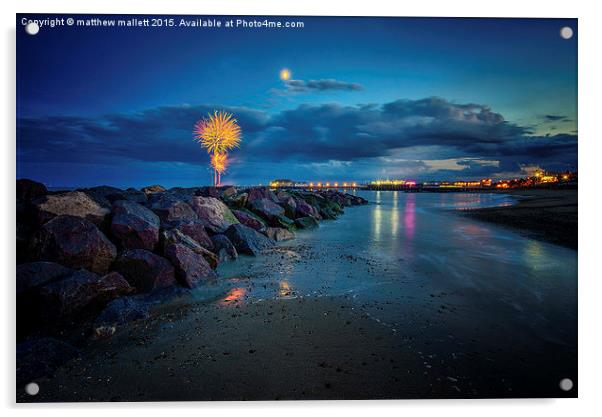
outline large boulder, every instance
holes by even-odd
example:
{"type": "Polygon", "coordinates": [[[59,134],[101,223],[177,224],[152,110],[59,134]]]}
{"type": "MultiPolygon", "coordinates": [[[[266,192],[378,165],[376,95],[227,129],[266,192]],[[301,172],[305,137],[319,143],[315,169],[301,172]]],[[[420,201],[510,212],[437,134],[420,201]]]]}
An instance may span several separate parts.
{"type": "Polygon", "coordinates": [[[150,292],[154,290],[169,287],[175,283],[174,268],[168,260],[149,251],[144,249],[134,249],[123,252],[117,259],[114,264],[114,270],[122,274],[132,287],[133,286],[139,292],[150,292]]]}
{"type": "Polygon", "coordinates": [[[211,186],[205,186],[207,187],[202,187],[197,190],[195,194],[196,196],[209,197],[216,198],[220,198],[220,191],[217,187],[211,186]]]}
{"type": "Polygon", "coordinates": [[[177,187],[173,187],[166,191],[166,193],[177,199],[181,201],[187,202],[187,203],[191,201],[192,197],[196,195],[198,188],[189,188],[177,187]]]}
{"type": "Polygon", "coordinates": [[[38,298],[44,314],[51,318],[62,319],[76,316],[86,316],[99,311],[110,301],[133,290],[126,280],[118,273],[112,272],[102,277],[96,274],[82,269],[63,279],[47,284],[37,289],[38,298]]]}
{"type": "Polygon", "coordinates": [[[199,244],[210,251],[213,250],[213,243],[201,221],[190,221],[188,222],[183,222],[176,225],[175,224],[175,228],[193,239],[199,244]]]}
{"type": "Polygon", "coordinates": [[[180,284],[188,288],[193,288],[202,283],[215,280],[218,277],[209,264],[201,254],[197,253],[187,246],[179,243],[169,243],[165,249],[165,255],[175,267],[176,277],[180,284]]]}
{"type": "Polygon", "coordinates": [[[125,196],[127,200],[135,202],[141,204],[145,204],[147,201],[147,195],[143,192],[134,188],[129,188],[122,192],[125,196]]]}
{"type": "Polygon", "coordinates": [[[251,228],[240,224],[233,224],[226,230],[225,234],[235,247],[238,253],[241,253],[253,256],[260,254],[263,250],[268,249],[274,246],[274,242],[262,234],[251,228]]]}
{"type": "Polygon", "coordinates": [[[161,237],[164,255],[166,255],[166,249],[171,244],[181,244],[188,247],[191,250],[204,258],[213,269],[217,268],[218,264],[218,258],[214,253],[202,246],[195,240],[188,235],[184,234],[181,230],[176,228],[172,229],[161,231],[161,237]]]}
{"type": "Polygon", "coordinates": [[[197,216],[189,204],[172,194],[164,193],[160,194],[152,195],[149,199],[148,203],[151,210],[158,215],[162,223],[168,223],[197,220],[197,216]]]}
{"type": "Polygon", "coordinates": [[[120,189],[115,187],[107,186],[97,186],[90,188],[83,189],[77,190],[85,193],[95,201],[102,206],[107,208],[111,208],[111,206],[114,201],[126,199],[125,193],[120,189]]]}
{"type": "Polygon", "coordinates": [[[270,223],[271,223],[277,218],[285,214],[285,210],[281,206],[266,198],[262,198],[250,202],[250,207],[252,211],[270,223]]]}
{"type": "Polygon", "coordinates": [[[152,185],[144,187],[139,191],[141,191],[147,195],[152,194],[165,192],[166,190],[165,188],[160,185],[152,185]]]}
{"type": "Polygon", "coordinates": [[[71,345],[54,338],[47,337],[25,341],[17,345],[16,352],[16,363],[17,385],[21,386],[41,377],[51,375],[62,365],[79,355],[79,351],[71,345]]]}
{"type": "Polygon", "coordinates": [[[287,229],[275,227],[268,227],[263,230],[264,234],[269,238],[276,241],[281,241],[290,240],[295,238],[295,234],[291,231],[287,229]]]}
{"type": "Polygon", "coordinates": [[[310,216],[305,216],[307,217],[301,217],[295,220],[295,222],[296,226],[300,229],[311,229],[319,227],[319,223],[318,222],[314,217],[310,216]]]}
{"type": "Polygon", "coordinates": [[[237,259],[238,253],[236,249],[232,243],[225,235],[221,234],[217,234],[211,238],[213,242],[215,252],[220,262],[237,259]]]}
{"type": "Polygon", "coordinates": [[[148,318],[149,316],[149,306],[136,298],[137,297],[126,296],[114,300],[108,303],[105,308],[96,319],[94,323],[94,327],[108,326],[120,324],[124,324],[128,322],[148,318]]]}
{"type": "Polygon", "coordinates": [[[53,262],[33,262],[17,265],[16,272],[16,284],[17,296],[25,292],[60,279],[65,277],[73,273],[73,269],[68,268],[53,262]]]}
{"type": "Polygon", "coordinates": [[[239,210],[232,210],[232,212],[239,221],[240,223],[259,231],[263,230],[267,226],[264,220],[258,216],[251,212],[244,209],[239,210]]]}
{"type": "Polygon", "coordinates": [[[16,181],[16,194],[17,200],[31,201],[31,200],[42,197],[46,195],[48,191],[45,185],[28,179],[20,179],[16,181]]]}
{"type": "Polygon", "coordinates": [[[225,199],[230,198],[237,194],[237,190],[235,187],[231,186],[226,188],[222,191],[222,197],[225,199]]]}
{"type": "Polygon", "coordinates": [[[113,205],[113,210],[114,214],[110,227],[112,235],[117,239],[122,247],[126,249],[142,249],[153,250],[159,239],[160,219],[153,211],[137,203],[127,200],[118,200],[113,205]]]}
{"type": "Polygon", "coordinates": [[[85,219],[97,225],[102,224],[106,217],[111,211],[107,208],[102,206],[85,193],[80,191],[75,191],[59,194],[47,195],[33,201],[39,223],[42,224],[60,215],[69,215],[85,219]]]}
{"type": "Polygon", "coordinates": [[[316,219],[320,220],[321,216],[316,208],[305,201],[301,199],[296,200],[295,216],[293,217],[297,218],[310,216],[316,219]]]}
{"type": "Polygon", "coordinates": [[[289,196],[288,198],[284,199],[281,203],[281,204],[285,211],[285,215],[291,219],[295,219],[297,216],[296,217],[296,212],[297,204],[294,198],[289,196]]]}
{"type": "Polygon", "coordinates": [[[43,225],[40,229],[32,238],[30,251],[36,260],[57,262],[66,266],[74,268],[84,268],[100,274],[106,273],[117,254],[116,248],[94,224],[82,218],[69,215],[60,215],[43,225]]]}
{"type": "Polygon", "coordinates": [[[232,224],[240,223],[237,219],[226,205],[218,199],[211,197],[195,196],[192,200],[192,207],[198,218],[207,223],[204,223],[211,226],[218,230],[224,230],[232,224]]]}
{"type": "Polygon", "coordinates": [[[240,209],[246,206],[248,197],[248,193],[240,193],[228,197],[224,197],[224,200],[226,204],[230,207],[240,209]]]}
{"type": "Polygon", "coordinates": [[[256,200],[267,199],[275,203],[279,201],[276,195],[267,187],[256,187],[250,188],[247,192],[248,196],[247,199],[249,204],[256,200]]]}

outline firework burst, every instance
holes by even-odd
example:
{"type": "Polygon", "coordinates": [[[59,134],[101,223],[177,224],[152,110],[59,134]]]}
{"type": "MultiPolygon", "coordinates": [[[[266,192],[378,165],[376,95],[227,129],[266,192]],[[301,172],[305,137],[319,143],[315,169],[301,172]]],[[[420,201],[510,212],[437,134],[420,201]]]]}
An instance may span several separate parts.
{"type": "Polygon", "coordinates": [[[227,152],[239,146],[241,139],[241,129],[236,120],[231,113],[220,111],[214,111],[212,114],[196,123],[193,132],[195,140],[210,154],[211,160],[211,165],[214,169],[214,185],[219,186],[221,183],[221,173],[224,172],[227,166],[227,152]]]}

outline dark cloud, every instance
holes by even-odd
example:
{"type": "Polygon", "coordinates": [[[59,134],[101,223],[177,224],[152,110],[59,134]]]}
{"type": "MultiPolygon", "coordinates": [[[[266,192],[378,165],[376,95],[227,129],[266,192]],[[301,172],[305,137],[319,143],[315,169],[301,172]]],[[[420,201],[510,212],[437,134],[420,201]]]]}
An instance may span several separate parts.
{"type": "Polygon", "coordinates": [[[341,81],[333,79],[321,79],[319,80],[288,80],[285,82],[286,88],[286,92],[291,93],[319,92],[326,91],[358,91],[363,89],[360,84],[341,81]]]}
{"type": "Polygon", "coordinates": [[[546,122],[568,122],[572,121],[571,119],[566,116],[560,115],[551,115],[547,114],[549,115],[545,115],[539,116],[546,122]]]}
{"type": "MultiPolygon", "coordinates": [[[[249,164],[267,163],[282,164],[283,170],[296,164],[316,164],[340,161],[346,163],[334,168],[351,170],[380,162],[369,159],[411,154],[413,149],[436,149],[436,158],[421,157],[414,160],[456,158],[465,160],[466,169],[475,172],[509,171],[522,165],[537,164],[554,169],[566,169],[577,165],[577,136],[570,134],[536,136],[530,129],[506,121],[502,115],[481,104],[458,104],[434,97],[420,100],[399,100],[381,105],[344,106],[339,104],[302,105],[296,108],[272,114],[250,108],[216,106],[235,114],[243,130],[243,145],[235,152],[239,167],[249,164]],[[499,161],[499,167],[476,162],[474,158],[499,161]]],[[[58,116],[39,118],[20,118],[17,123],[18,157],[20,162],[35,163],[110,163],[115,160],[145,162],[180,162],[198,165],[207,163],[207,158],[192,139],[192,127],[197,120],[213,110],[215,105],[158,107],[137,113],[112,114],[96,118],[58,116]]],[[[396,164],[390,163],[391,170],[396,164]]]]}

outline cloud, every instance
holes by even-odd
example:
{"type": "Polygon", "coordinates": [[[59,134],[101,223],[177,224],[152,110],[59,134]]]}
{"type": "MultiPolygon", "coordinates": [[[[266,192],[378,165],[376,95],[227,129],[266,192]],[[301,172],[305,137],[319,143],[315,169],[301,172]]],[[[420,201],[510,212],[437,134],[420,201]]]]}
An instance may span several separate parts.
{"type": "MultiPolygon", "coordinates": [[[[199,167],[207,164],[207,156],[192,139],[191,131],[196,120],[216,108],[234,112],[243,130],[242,146],[234,155],[238,164],[233,164],[231,173],[243,176],[246,167],[270,166],[269,175],[277,165],[282,171],[278,176],[287,176],[287,172],[310,175],[320,172],[348,172],[358,179],[384,172],[415,172],[419,174],[487,175],[499,172],[518,172],[521,166],[540,165],[548,169],[575,169],[577,164],[577,134],[535,135],[529,128],[506,121],[504,117],[484,104],[454,103],[437,96],[419,100],[398,100],[380,105],[303,104],[295,108],[274,113],[245,107],[229,107],[209,105],[159,107],[135,113],[121,113],[95,117],[57,116],[19,119],[17,123],[17,154],[19,163],[38,164],[46,163],[109,164],[126,161],[148,163],[184,163],[199,167]]],[[[248,175],[259,175],[260,170],[246,171],[248,175]]]]}
{"type": "Polygon", "coordinates": [[[333,79],[320,79],[318,80],[289,80],[285,81],[286,90],[278,90],[276,91],[285,94],[306,93],[313,92],[336,91],[361,91],[363,88],[360,84],[341,81],[333,79]]]}
{"type": "Polygon", "coordinates": [[[570,122],[573,120],[568,117],[563,115],[554,115],[546,114],[548,115],[544,115],[540,116],[544,121],[545,122],[570,122]]]}

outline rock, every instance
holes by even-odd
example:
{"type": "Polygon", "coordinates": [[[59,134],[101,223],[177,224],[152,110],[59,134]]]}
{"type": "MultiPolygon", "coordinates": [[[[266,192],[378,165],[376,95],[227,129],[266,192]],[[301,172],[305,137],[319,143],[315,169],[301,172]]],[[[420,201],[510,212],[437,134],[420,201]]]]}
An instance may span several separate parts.
{"type": "Polygon", "coordinates": [[[263,233],[269,238],[276,241],[281,241],[290,240],[295,238],[295,234],[287,229],[281,228],[272,227],[268,227],[264,229],[263,233]]]}
{"type": "Polygon", "coordinates": [[[33,202],[37,215],[38,222],[42,224],[60,215],[69,215],[85,219],[97,225],[102,224],[106,216],[110,213],[109,209],[100,205],[84,192],[77,191],[60,194],[48,195],[35,200],[33,202]]]}
{"type": "Polygon", "coordinates": [[[182,201],[188,204],[196,194],[199,188],[189,188],[177,187],[173,187],[166,191],[166,193],[178,200],[182,201]]]}
{"type": "Polygon", "coordinates": [[[145,193],[134,188],[129,188],[125,190],[122,190],[118,188],[107,186],[100,186],[79,190],[86,193],[93,199],[104,207],[111,208],[113,203],[120,200],[126,200],[141,204],[145,204],[147,201],[147,196],[145,193]]]}
{"type": "Polygon", "coordinates": [[[85,315],[99,311],[110,301],[133,290],[126,280],[119,273],[113,272],[101,277],[96,274],[82,269],[65,278],[40,287],[36,292],[44,314],[56,319],[85,315]]]}
{"type": "Polygon", "coordinates": [[[116,331],[116,327],[111,325],[101,325],[103,326],[98,326],[93,328],[92,335],[92,339],[95,340],[106,339],[114,335],[116,331]]]}
{"type": "Polygon", "coordinates": [[[190,205],[171,194],[164,194],[153,195],[150,197],[148,203],[151,210],[158,215],[162,223],[167,223],[187,221],[192,221],[197,219],[197,216],[190,205]]]}
{"type": "Polygon", "coordinates": [[[235,195],[237,192],[236,188],[231,186],[232,187],[227,187],[227,188],[223,190],[222,195],[223,198],[229,198],[235,195]]]}
{"type": "Polygon", "coordinates": [[[73,273],[74,270],[53,262],[33,262],[24,264],[18,265],[16,269],[16,279],[17,295],[43,285],[47,284],[65,277],[73,273]]]}
{"type": "Polygon", "coordinates": [[[117,249],[94,224],[82,218],[68,215],[60,215],[46,223],[41,228],[32,238],[31,251],[36,260],[57,262],[63,265],[74,268],[84,268],[100,274],[106,273],[116,256],[117,249]]]}
{"type": "Polygon", "coordinates": [[[169,243],[165,249],[165,256],[174,264],[177,279],[183,287],[191,288],[208,281],[213,281],[217,278],[216,274],[202,255],[194,251],[184,244],[176,243],[169,243]]]}
{"type": "Polygon", "coordinates": [[[322,219],[317,209],[303,200],[300,199],[296,201],[295,218],[305,217],[310,216],[316,219],[322,219]]]}
{"type": "Polygon", "coordinates": [[[287,191],[281,190],[277,192],[276,195],[277,198],[280,203],[283,203],[293,196],[287,191]]]}
{"type": "Polygon", "coordinates": [[[319,227],[319,223],[318,222],[314,217],[310,216],[305,216],[307,217],[302,217],[295,220],[295,223],[298,228],[303,229],[311,229],[319,227]]]}
{"type": "Polygon", "coordinates": [[[111,232],[119,242],[122,247],[126,249],[142,249],[153,250],[159,239],[160,219],[153,211],[137,203],[126,200],[118,200],[113,205],[113,210],[114,214],[110,228],[111,232]]]}
{"type": "Polygon", "coordinates": [[[287,197],[281,204],[285,211],[285,215],[291,219],[295,219],[297,216],[296,217],[296,212],[297,204],[294,198],[290,197],[287,197]]]}
{"type": "Polygon", "coordinates": [[[226,231],[225,234],[235,247],[238,253],[241,253],[253,256],[259,255],[262,250],[268,249],[274,246],[274,242],[262,234],[251,228],[240,224],[231,225],[226,231]]]}
{"type": "Polygon", "coordinates": [[[144,187],[140,190],[148,196],[150,194],[161,193],[166,191],[166,189],[160,185],[152,185],[150,186],[144,187]]]}
{"type": "Polygon", "coordinates": [[[21,386],[43,376],[51,376],[60,366],[77,357],[80,353],[76,348],[69,344],[50,337],[45,337],[26,341],[17,345],[16,352],[16,361],[17,385],[21,386]]]}
{"type": "Polygon", "coordinates": [[[147,195],[143,192],[134,188],[128,188],[123,192],[125,195],[127,200],[135,202],[141,204],[145,204],[147,201],[147,195]]]}
{"type": "Polygon", "coordinates": [[[182,244],[194,252],[204,257],[205,259],[214,270],[218,265],[218,257],[212,252],[202,246],[195,240],[178,229],[174,228],[175,229],[165,230],[161,232],[162,243],[164,254],[168,245],[173,243],[182,244]]]}
{"type": "Polygon", "coordinates": [[[230,207],[241,209],[245,207],[247,203],[248,194],[246,193],[241,193],[225,198],[224,199],[227,205],[230,207]]]}
{"type": "Polygon", "coordinates": [[[211,238],[214,246],[214,250],[217,255],[220,262],[237,259],[238,253],[236,249],[230,240],[226,236],[222,234],[218,234],[211,238]]]}
{"type": "Polygon", "coordinates": [[[278,199],[274,193],[267,187],[255,187],[251,188],[247,191],[248,196],[247,199],[249,204],[257,200],[267,199],[277,204],[278,199]]]}
{"type": "Polygon", "coordinates": [[[17,200],[31,201],[31,200],[42,197],[46,195],[48,191],[45,185],[28,179],[20,179],[16,181],[16,196],[17,200]]]}
{"type": "Polygon", "coordinates": [[[77,190],[85,193],[100,205],[110,209],[113,202],[118,200],[122,200],[126,199],[125,193],[120,189],[115,187],[107,186],[99,186],[95,187],[77,190]]]}
{"type": "Polygon", "coordinates": [[[208,187],[203,187],[199,188],[195,194],[195,196],[209,197],[216,198],[216,199],[220,197],[220,193],[218,189],[218,188],[211,186],[206,186],[208,187]]]}
{"type": "Polygon", "coordinates": [[[271,224],[277,217],[284,215],[285,211],[282,207],[270,200],[265,198],[255,200],[250,203],[250,207],[252,211],[264,219],[271,224]]]}
{"type": "Polygon", "coordinates": [[[123,252],[116,260],[114,266],[114,270],[118,272],[139,292],[150,292],[157,289],[169,287],[175,283],[174,268],[168,260],[144,249],[134,249],[123,252]]]}
{"type": "Polygon", "coordinates": [[[267,226],[264,220],[259,217],[253,213],[244,209],[239,210],[232,210],[232,212],[239,221],[240,223],[259,231],[263,229],[267,226]]]}
{"type": "Polygon", "coordinates": [[[272,226],[280,228],[284,228],[292,231],[296,229],[296,226],[293,220],[283,215],[274,218],[271,223],[272,226]]]}
{"type": "Polygon", "coordinates": [[[232,224],[240,223],[237,219],[226,205],[216,198],[211,197],[195,196],[192,201],[192,207],[198,218],[204,221],[218,230],[224,230],[232,224]]]}
{"type": "Polygon", "coordinates": [[[147,305],[133,297],[125,296],[114,300],[108,303],[104,310],[100,314],[95,321],[94,326],[96,328],[103,326],[111,326],[124,324],[128,322],[148,318],[149,316],[149,309],[147,305]]]}
{"type": "Polygon", "coordinates": [[[209,250],[213,250],[213,243],[206,230],[204,226],[201,222],[197,221],[190,221],[188,222],[184,222],[176,225],[175,228],[179,230],[184,234],[190,237],[203,247],[209,250]]]}

